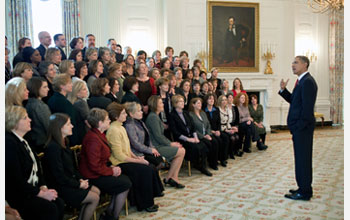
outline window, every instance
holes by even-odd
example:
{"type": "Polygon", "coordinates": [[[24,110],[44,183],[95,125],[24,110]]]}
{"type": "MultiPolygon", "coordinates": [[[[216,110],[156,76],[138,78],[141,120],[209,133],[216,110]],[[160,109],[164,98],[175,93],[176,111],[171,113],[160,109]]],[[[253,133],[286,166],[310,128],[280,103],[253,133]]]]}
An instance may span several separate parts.
{"type": "Polygon", "coordinates": [[[58,33],[62,33],[62,11],[61,0],[32,0],[32,6],[33,28],[33,36],[32,43],[34,48],[38,47],[40,44],[38,37],[38,33],[42,31],[47,31],[51,35],[52,41],[51,46],[54,46],[53,36],[58,33]]]}

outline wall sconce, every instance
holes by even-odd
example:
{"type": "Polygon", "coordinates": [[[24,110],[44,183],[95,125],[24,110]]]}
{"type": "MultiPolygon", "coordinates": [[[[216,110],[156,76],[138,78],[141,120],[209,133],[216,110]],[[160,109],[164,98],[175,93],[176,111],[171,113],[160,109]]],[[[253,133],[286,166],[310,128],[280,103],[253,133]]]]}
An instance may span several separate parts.
{"type": "Polygon", "coordinates": [[[315,53],[315,52],[309,50],[308,49],[306,53],[303,53],[303,55],[309,58],[310,62],[314,62],[317,61],[317,57],[315,53]]]}
{"type": "Polygon", "coordinates": [[[262,45],[263,54],[262,57],[265,61],[266,59],[266,66],[264,72],[264,74],[273,74],[273,71],[271,65],[271,59],[272,61],[275,57],[275,54],[276,44],[271,44],[267,43],[267,44],[262,45]]]}

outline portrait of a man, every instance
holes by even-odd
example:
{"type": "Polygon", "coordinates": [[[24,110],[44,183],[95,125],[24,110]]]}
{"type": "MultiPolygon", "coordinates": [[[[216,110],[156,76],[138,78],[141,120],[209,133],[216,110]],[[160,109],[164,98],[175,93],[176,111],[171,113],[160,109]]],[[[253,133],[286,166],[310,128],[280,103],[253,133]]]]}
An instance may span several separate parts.
{"type": "Polygon", "coordinates": [[[258,32],[259,24],[258,17],[259,3],[253,3],[221,2],[209,2],[209,47],[209,64],[210,68],[215,67],[219,68],[223,72],[258,72],[259,64],[259,57],[258,32]]]}

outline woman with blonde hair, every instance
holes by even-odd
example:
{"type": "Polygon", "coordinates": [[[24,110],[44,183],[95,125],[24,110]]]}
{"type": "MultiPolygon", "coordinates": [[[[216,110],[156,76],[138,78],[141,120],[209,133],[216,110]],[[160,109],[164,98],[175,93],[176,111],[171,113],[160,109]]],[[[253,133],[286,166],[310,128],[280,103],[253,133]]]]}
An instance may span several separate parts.
{"type": "Polygon", "coordinates": [[[63,60],[59,65],[59,72],[61,73],[65,73],[71,76],[72,78],[75,74],[75,69],[74,62],[71,60],[63,60]]]}
{"type": "Polygon", "coordinates": [[[12,73],[12,77],[22,77],[26,82],[33,77],[33,72],[32,65],[28,63],[24,62],[20,62],[18,63],[17,63],[12,73]]]}
{"type": "Polygon", "coordinates": [[[61,62],[61,54],[59,49],[55,48],[48,48],[46,51],[45,57],[45,61],[51,62],[53,63],[57,74],[59,74],[59,65],[61,62]]]}
{"type": "Polygon", "coordinates": [[[120,167],[123,173],[129,177],[132,183],[131,194],[130,193],[131,201],[135,202],[138,210],[140,211],[144,209],[148,212],[154,212],[158,211],[159,206],[154,203],[154,197],[161,195],[163,190],[164,190],[158,176],[158,172],[153,169],[149,164],[149,162],[142,157],[136,155],[132,152],[129,139],[125,128],[122,126],[126,119],[127,115],[125,109],[125,105],[123,105],[113,102],[107,108],[110,118],[112,122],[107,132],[106,137],[110,144],[111,152],[109,159],[111,161],[112,165],[120,167]]]}
{"type": "Polygon", "coordinates": [[[26,83],[24,79],[20,77],[14,77],[7,82],[5,86],[5,103],[6,107],[14,105],[23,106],[23,101],[28,99],[29,92],[27,89],[26,83]]]}
{"type": "Polygon", "coordinates": [[[250,147],[251,145],[251,141],[255,142],[256,140],[257,144],[257,148],[260,150],[266,150],[267,146],[263,144],[254,126],[254,121],[249,112],[248,103],[249,101],[248,96],[246,93],[240,92],[242,93],[237,94],[234,100],[234,104],[237,106],[239,113],[239,130],[244,133],[244,140],[243,151],[249,153],[251,153],[250,147]]]}

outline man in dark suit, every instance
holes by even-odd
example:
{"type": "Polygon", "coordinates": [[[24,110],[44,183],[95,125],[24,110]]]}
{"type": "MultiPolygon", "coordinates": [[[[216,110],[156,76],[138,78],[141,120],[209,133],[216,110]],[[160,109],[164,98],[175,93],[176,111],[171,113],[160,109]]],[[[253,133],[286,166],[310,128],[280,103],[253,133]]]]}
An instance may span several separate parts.
{"type": "Polygon", "coordinates": [[[85,45],[87,45],[83,48],[82,52],[84,61],[86,59],[85,55],[86,51],[86,49],[91,47],[95,47],[95,36],[92,34],[87,34],[85,38],[85,45]]]}
{"type": "Polygon", "coordinates": [[[45,55],[47,48],[51,45],[51,41],[52,41],[51,37],[49,33],[45,31],[43,31],[39,33],[38,36],[40,43],[39,47],[37,48],[36,48],[39,52],[42,58],[42,61],[46,60],[45,59],[45,55]]]}
{"type": "Polygon", "coordinates": [[[295,86],[291,94],[286,88],[288,81],[281,80],[280,86],[282,87],[279,93],[290,105],[287,121],[288,126],[292,135],[295,161],[295,172],[298,189],[289,191],[290,193],[285,195],[286,198],[297,200],[310,200],[313,194],[312,187],[312,156],[313,134],[315,126],[314,107],[317,94],[317,85],[314,79],[307,70],[309,66],[309,59],[305,56],[297,56],[292,64],[292,70],[294,74],[298,76],[295,86]]]}
{"type": "Polygon", "coordinates": [[[229,25],[226,31],[225,42],[226,45],[224,58],[226,62],[230,62],[233,60],[237,65],[239,60],[238,53],[238,49],[241,48],[245,47],[247,43],[247,38],[249,33],[249,29],[243,25],[239,24],[236,24],[236,19],[232,16],[228,18],[229,25]]]}
{"type": "Polygon", "coordinates": [[[64,35],[62,34],[58,34],[54,35],[54,41],[56,48],[58,48],[60,50],[61,56],[61,60],[66,60],[67,58],[65,53],[62,49],[66,47],[66,40],[64,35]]]}

